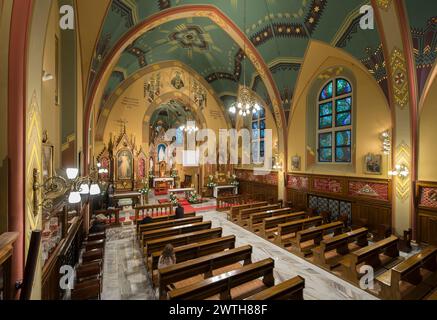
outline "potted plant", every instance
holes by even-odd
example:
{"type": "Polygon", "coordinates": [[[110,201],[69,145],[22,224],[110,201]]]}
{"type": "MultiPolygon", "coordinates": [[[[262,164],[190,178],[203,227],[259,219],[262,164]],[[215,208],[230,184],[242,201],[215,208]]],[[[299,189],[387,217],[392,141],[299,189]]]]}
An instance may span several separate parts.
{"type": "Polygon", "coordinates": [[[143,188],[138,190],[141,196],[140,197],[140,204],[141,206],[145,205],[146,202],[148,202],[148,195],[150,190],[148,186],[147,186],[143,188]]]}
{"type": "Polygon", "coordinates": [[[213,175],[210,175],[208,178],[207,187],[211,189],[215,188],[217,185],[217,183],[216,183],[213,175]]]}
{"type": "Polygon", "coordinates": [[[170,196],[169,196],[171,204],[175,205],[175,207],[178,203],[178,200],[175,194],[174,193],[170,193],[170,196]]]}

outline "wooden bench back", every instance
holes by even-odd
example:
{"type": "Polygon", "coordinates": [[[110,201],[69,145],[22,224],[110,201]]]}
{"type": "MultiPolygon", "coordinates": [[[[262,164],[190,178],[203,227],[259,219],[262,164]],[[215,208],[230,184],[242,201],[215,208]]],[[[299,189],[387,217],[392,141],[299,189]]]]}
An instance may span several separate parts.
{"type": "Polygon", "coordinates": [[[180,219],[174,219],[161,222],[154,222],[146,224],[143,224],[139,226],[139,234],[142,234],[143,232],[162,229],[174,226],[176,226],[194,223],[198,223],[203,221],[203,216],[194,216],[196,217],[191,217],[180,219]]]}
{"type": "Polygon", "coordinates": [[[278,226],[278,232],[279,236],[288,235],[286,234],[296,233],[306,228],[307,227],[313,226],[317,226],[321,224],[323,220],[322,217],[318,216],[317,217],[313,217],[289,222],[288,223],[280,224],[278,226]]]}
{"type": "Polygon", "coordinates": [[[391,236],[387,238],[368,246],[358,250],[351,253],[352,261],[357,265],[365,261],[371,257],[379,254],[385,251],[389,251],[390,256],[399,256],[399,251],[397,247],[399,240],[396,236],[391,236]]]}
{"type": "Polygon", "coordinates": [[[251,208],[240,210],[238,218],[239,222],[241,222],[250,218],[251,215],[257,213],[272,210],[280,209],[282,205],[278,204],[272,204],[274,205],[270,205],[264,206],[251,208]]]}
{"type": "Polygon", "coordinates": [[[206,299],[215,295],[220,294],[220,300],[231,300],[231,289],[248,282],[262,277],[264,284],[268,287],[274,286],[273,268],[274,270],[274,260],[270,258],[243,267],[202,281],[190,286],[174,290],[169,292],[169,300],[201,300],[206,299]]]}
{"type": "Polygon", "coordinates": [[[293,209],[291,208],[282,208],[278,209],[270,210],[253,214],[250,217],[250,221],[249,225],[252,226],[254,225],[263,223],[263,220],[267,218],[293,213],[293,209]]]}
{"type": "Polygon", "coordinates": [[[415,285],[417,285],[422,281],[419,269],[424,268],[430,271],[435,272],[437,269],[437,247],[432,246],[424,249],[419,253],[414,255],[396,266],[391,270],[392,283],[398,283],[402,280],[405,280],[415,285]]]}
{"type": "Polygon", "coordinates": [[[264,219],[263,226],[264,231],[278,227],[278,225],[304,218],[306,217],[306,213],[302,211],[303,212],[298,212],[294,213],[275,216],[268,218],[264,219]]]}
{"type": "Polygon", "coordinates": [[[167,286],[203,273],[206,279],[207,278],[211,277],[213,270],[225,267],[239,262],[244,261],[244,265],[247,265],[251,263],[252,250],[252,246],[249,245],[205,256],[173,265],[165,268],[159,269],[159,281],[160,299],[166,299],[167,286]]]}
{"type": "Polygon", "coordinates": [[[326,224],[313,228],[304,230],[297,232],[297,242],[298,244],[309,240],[315,240],[319,239],[319,242],[322,241],[323,237],[324,234],[330,231],[334,231],[335,235],[339,235],[341,233],[342,229],[344,226],[343,222],[337,221],[338,222],[334,222],[327,224],[326,224]]]}
{"type": "Polygon", "coordinates": [[[136,206],[135,209],[135,217],[137,221],[140,217],[140,216],[144,217],[147,215],[149,215],[153,217],[157,216],[170,215],[174,214],[173,205],[170,203],[167,203],[163,204],[157,204],[140,206],[136,206]]]}
{"type": "Polygon", "coordinates": [[[171,244],[175,247],[186,245],[191,243],[203,241],[211,239],[220,238],[223,232],[222,228],[215,228],[213,229],[205,230],[183,234],[178,235],[154,240],[144,243],[144,254],[148,257],[155,252],[162,251],[167,244],[171,244]]]}
{"type": "Polygon", "coordinates": [[[196,231],[211,229],[212,223],[211,221],[202,222],[198,223],[188,224],[177,226],[162,229],[143,232],[141,238],[143,243],[152,240],[176,235],[190,233],[196,231]]]}
{"type": "MultiPolygon", "coordinates": [[[[230,236],[208,240],[177,247],[174,250],[175,255],[177,263],[179,263],[200,257],[214,253],[223,251],[229,249],[235,248],[236,237],[233,235],[230,236]]],[[[152,270],[157,269],[160,256],[162,252],[154,252],[152,255],[152,270]]]]}
{"type": "Polygon", "coordinates": [[[230,209],[229,215],[229,219],[235,220],[238,219],[238,218],[240,211],[246,209],[250,208],[254,208],[266,206],[269,204],[265,201],[260,201],[258,202],[254,202],[246,204],[235,206],[230,209]]]}
{"type": "Polygon", "coordinates": [[[368,245],[367,237],[368,233],[368,228],[360,228],[355,230],[324,240],[321,243],[322,251],[327,252],[338,248],[348,244],[349,242],[356,241],[363,247],[368,245]]]}
{"type": "MultiPolygon", "coordinates": [[[[172,220],[174,220],[176,219],[176,215],[174,214],[170,214],[172,215],[162,216],[152,217],[152,223],[161,222],[172,220]]],[[[194,217],[196,216],[196,212],[193,212],[189,213],[185,213],[183,218],[194,217]]],[[[139,220],[137,224],[139,224],[140,221],[139,220]]]]}
{"type": "Polygon", "coordinates": [[[273,287],[269,288],[246,299],[247,300],[255,301],[270,300],[304,300],[303,295],[303,291],[305,287],[305,279],[299,276],[291,279],[273,287]]]}

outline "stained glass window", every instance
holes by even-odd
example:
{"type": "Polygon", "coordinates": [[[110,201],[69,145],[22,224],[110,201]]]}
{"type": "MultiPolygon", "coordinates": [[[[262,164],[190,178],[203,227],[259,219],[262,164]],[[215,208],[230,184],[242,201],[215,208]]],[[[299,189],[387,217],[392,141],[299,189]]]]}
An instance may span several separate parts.
{"type": "Polygon", "coordinates": [[[319,100],[321,101],[329,99],[333,97],[333,83],[331,80],[323,89],[320,95],[319,100]]]}
{"type": "Polygon", "coordinates": [[[320,163],[329,163],[333,162],[340,163],[350,163],[352,160],[352,153],[351,155],[352,145],[353,122],[352,113],[352,87],[349,81],[343,78],[337,78],[329,81],[322,89],[319,97],[318,112],[318,159],[320,163]]]}
{"type": "Polygon", "coordinates": [[[339,96],[346,94],[350,94],[352,91],[352,89],[350,83],[346,80],[341,78],[336,80],[336,95],[339,96]]]}
{"type": "Polygon", "coordinates": [[[252,150],[253,158],[255,162],[262,162],[265,154],[265,140],[264,142],[266,126],[265,111],[262,107],[257,113],[253,115],[252,120],[252,135],[253,139],[252,150]]]}

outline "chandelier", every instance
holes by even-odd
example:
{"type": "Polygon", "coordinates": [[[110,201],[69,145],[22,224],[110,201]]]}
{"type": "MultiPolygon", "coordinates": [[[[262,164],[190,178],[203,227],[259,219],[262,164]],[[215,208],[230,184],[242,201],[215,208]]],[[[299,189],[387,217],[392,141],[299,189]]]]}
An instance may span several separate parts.
{"type": "Polygon", "coordinates": [[[183,131],[190,134],[190,133],[194,133],[198,131],[199,131],[199,129],[194,121],[187,121],[187,123],[186,124],[179,127],[179,130],[183,131]]]}
{"type": "Polygon", "coordinates": [[[244,86],[239,90],[239,95],[236,102],[232,104],[229,110],[230,114],[237,114],[237,113],[241,116],[245,117],[252,114],[256,114],[261,108],[258,103],[256,98],[255,98],[248,87],[244,86]]]}
{"type": "MultiPolygon", "coordinates": [[[[241,86],[239,90],[237,99],[235,103],[233,103],[229,109],[230,114],[237,114],[244,117],[257,113],[261,108],[258,103],[256,98],[252,92],[246,85],[246,62],[247,58],[246,53],[246,42],[244,42],[243,51],[243,86],[241,86]]],[[[246,30],[246,0],[244,0],[243,9],[244,7],[244,16],[243,14],[244,22],[244,30],[246,30]]]]}

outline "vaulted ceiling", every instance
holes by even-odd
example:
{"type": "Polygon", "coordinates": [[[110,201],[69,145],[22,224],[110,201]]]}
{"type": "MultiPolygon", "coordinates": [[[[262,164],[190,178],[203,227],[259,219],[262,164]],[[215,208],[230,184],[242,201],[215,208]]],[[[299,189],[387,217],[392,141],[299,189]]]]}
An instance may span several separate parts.
{"type": "MultiPolygon", "coordinates": [[[[386,69],[378,30],[362,30],[359,26],[359,21],[362,16],[359,9],[370,1],[356,0],[339,1],[331,0],[247,0],[246,23],[244,17],[244,0],[205,0],[201,1],[189,0],[112,0],[104,22],[92,64],[91,83],[101,68],[106,57],[119,40],[130,30],[151,16],[167,9],[186,5],[207,4],[216,6],[236,24],[246,35],[256,48],[269,68],[282,99],[282,106],[287,119],[289,113],[295,85],[309,41],[313,39],[325,42],[346,51],[362,62],[374,76],[387,95],[386,69]]],[[[237,93],[238,83],[243,83],[242,66],[243,57],[241,44],[237,44],[222,28],[206,17],[193,17],[169,22],[163,22],[160,26],[145,33],[136,39],[132,39],[132,43],[121,55],[104,90],[102,105],[123,81],[140,69],[152,64],[168,60],[179,60],[190,66],[208,81],[227,107],[237,93]]],[[[248,60],[246,64],[247,83],[267,104],[271,105],[266,87],[253,66],[248,60]]]]}

